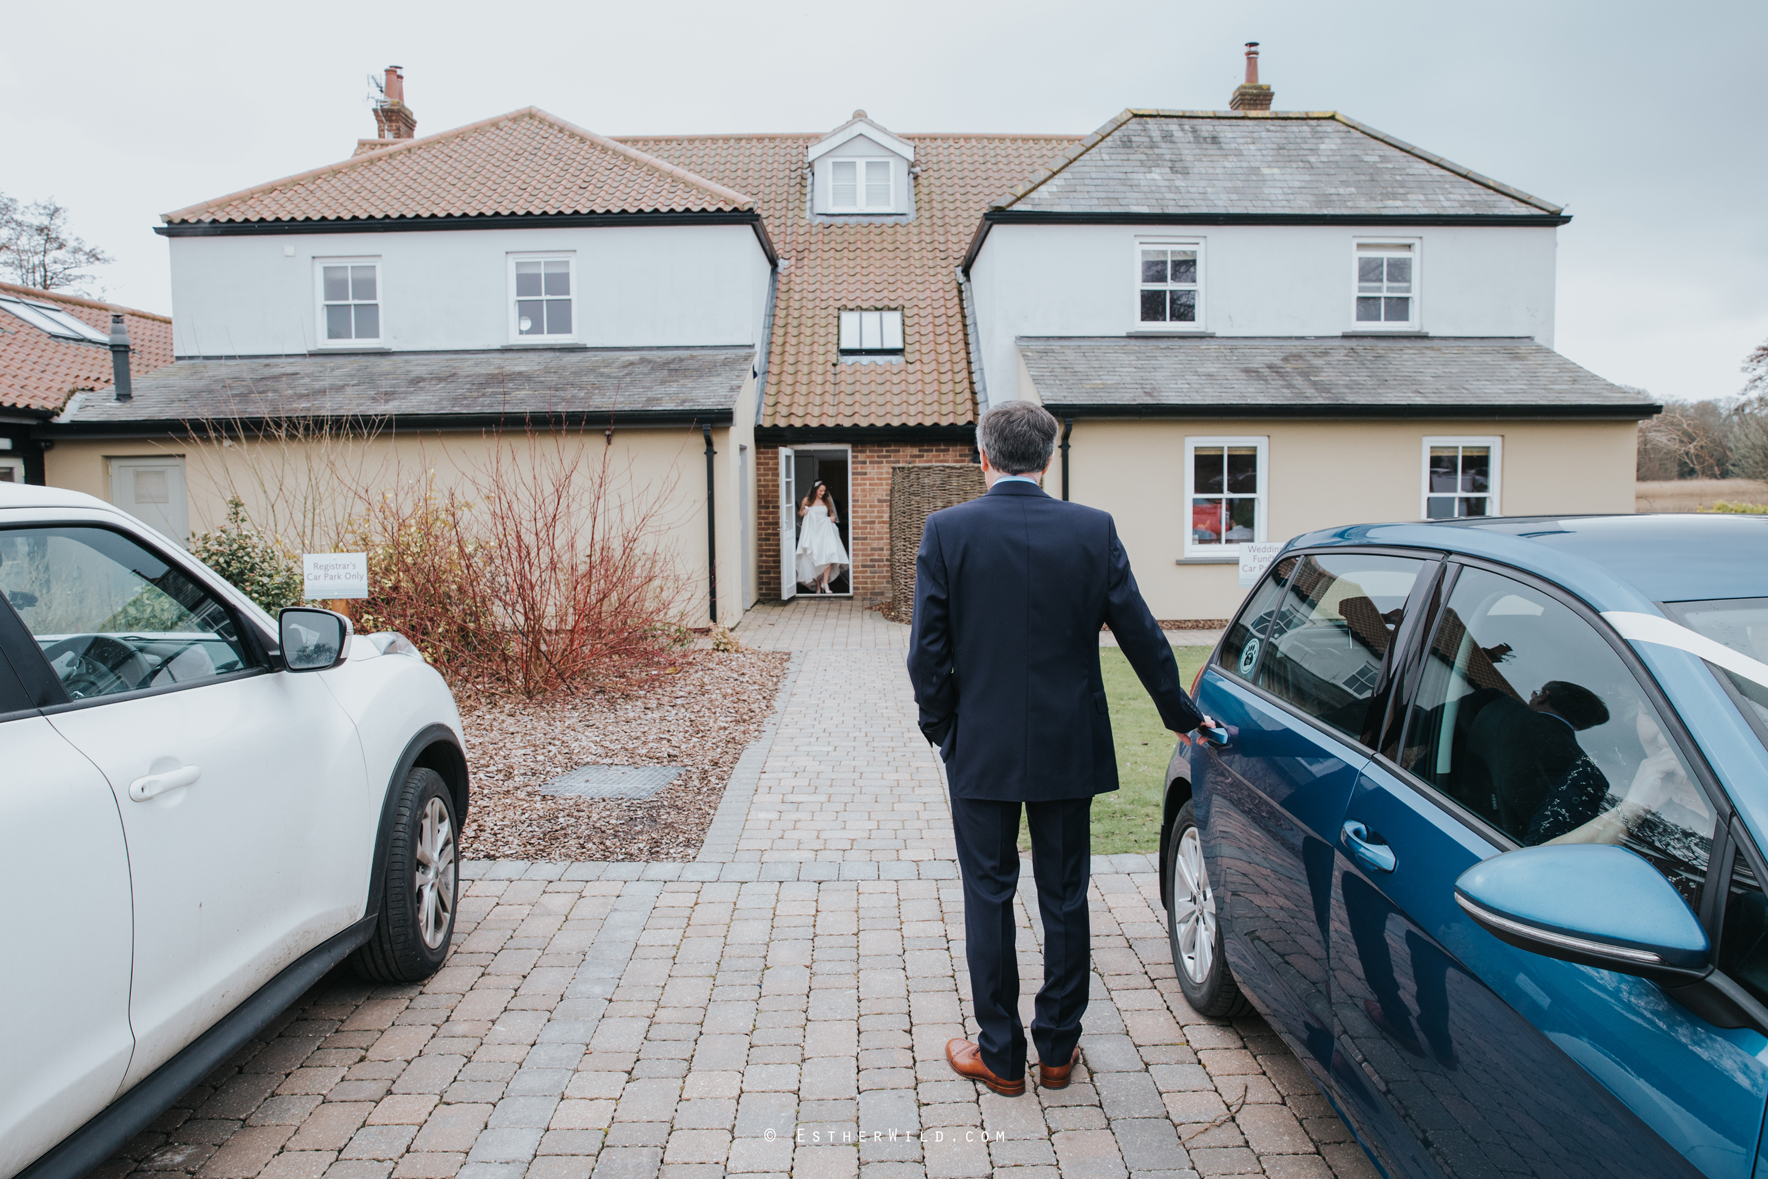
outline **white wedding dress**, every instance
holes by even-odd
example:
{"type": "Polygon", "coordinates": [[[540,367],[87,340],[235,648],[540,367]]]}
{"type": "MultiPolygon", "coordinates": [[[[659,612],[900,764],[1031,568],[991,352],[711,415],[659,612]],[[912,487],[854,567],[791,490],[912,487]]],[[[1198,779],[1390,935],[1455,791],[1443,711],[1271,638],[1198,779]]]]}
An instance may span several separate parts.
{"type": "Polygon", "coordinates": [[[822,505],[811,506],[802,518],[799,538],[795,552],[797,581],[801,584],[814,584],[818,582],[821,570],[826,566],[833,565],[838,567],[829,574],[831,581],[850,565],[849,556],[841,541],[837,525],[830,519],[828,509],[822,505]]]}

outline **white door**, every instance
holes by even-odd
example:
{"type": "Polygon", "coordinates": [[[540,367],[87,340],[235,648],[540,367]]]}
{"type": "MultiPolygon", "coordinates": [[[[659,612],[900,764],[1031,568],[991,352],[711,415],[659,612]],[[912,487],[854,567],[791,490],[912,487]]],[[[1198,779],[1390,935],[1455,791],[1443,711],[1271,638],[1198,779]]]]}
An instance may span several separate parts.
{"type": "Polygon", "coordinates": [[[111,502],[180,544],[188,540],[188,512],[184,461],[182,457],[113,458],[109,460],[111,479],[111,502]]]}
{"type": "Polygon", "coordinates": [[[25,482],[25,476],[23,460],[15,456],[8,456],[0,455],[0,483],[16,483],[21,484],[25,482]]]}
{"type": "Polygon", "coordinates": [[[354,725],[319,674],[270,672],[239,638],[239,621],[197,582],[145,546],[114,532],[88,526],[0,531],[0,583],[77,707],[51,714],[49,722],[105,775],[127,839],[135,930],[130,1015],[137,1042],[124,1084],[141,1079],[302,954],[360,917],[366,896],[358,859],[367,788],[363,755],[354,725]]]}
{"type": "MultiPolygon", "coordinates": [[[[128,854],[115,802],[103,776],[41,716],[33,713],[0,723],[0,829],[12,835],[0,863],[0,895],[8,899],[0,925],[7,965],[0,973],[0,1175],[13,1174],[109,1104],[124,1078],[133,1046],[129,1020],[131,952],[131,904],[128,854]]],[[[5,684],[0,682],[0,714],[7,708],[5,684]]],[[[0,660],[0,676],[11,675],[0,660]]]]}
{"type": "Polygon", "coordinates": [[[797,545],[797,497],[795,491],[795,452],[789,448],[779,448],[781,495],[780,533],[781,539],[781,600],[789,600],[795,596],[797,581],[795,552],[797,545]]]}

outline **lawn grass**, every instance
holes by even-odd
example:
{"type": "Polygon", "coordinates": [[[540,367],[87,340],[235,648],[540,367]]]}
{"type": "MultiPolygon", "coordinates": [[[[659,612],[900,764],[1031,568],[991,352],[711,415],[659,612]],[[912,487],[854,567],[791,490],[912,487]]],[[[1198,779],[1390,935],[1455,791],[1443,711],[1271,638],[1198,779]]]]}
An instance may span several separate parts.
{"type": "MultiPolygon", "coordinates": [[[[1094,797],[1091,814],[1092,854],[1158,851],[1164,774],[1177,739],[1163,726],[1153,703],[1119,647],[1104,647],[1099,654],[1117,755],[1119,790],[1094,797]]],[[[1174,648],[1182,684],[1188,689],[1195,674],[1210,653],[1209,647],[1185,645],[1174,648]]],[[[1029,850],[1029,840],[1022,817],[1020,848],[1029,850]]]]}

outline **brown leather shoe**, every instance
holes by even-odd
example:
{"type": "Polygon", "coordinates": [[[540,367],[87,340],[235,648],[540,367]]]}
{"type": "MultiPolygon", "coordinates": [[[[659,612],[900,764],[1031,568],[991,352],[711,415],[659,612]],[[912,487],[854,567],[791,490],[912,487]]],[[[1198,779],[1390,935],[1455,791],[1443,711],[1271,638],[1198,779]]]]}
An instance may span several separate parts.
{"type": "Polygon", "coordinates": [[[1023,1078],[1011,1081],[1005,1080],[994,1074],[982,1060],[979,1047],[975,1043],[962,1039],[952,1039],[947,1043],[946,1052],[949,1065],[959,1076],[980,1082],[996,1093],[1009,1097],[1022,1095],[1025,1090],[1025,1082],[1023,1078]]]}
{"type": "Polygon", "coordinates": [[[1062,1066],[1053,1066],[1044,1064],[1040,1061],[1038,1068],[1038,1084],[1043,1089],[1057,1090],[1067,1087],[1070,1082],[1072,1071],[1080,1059],[1080,1050],[1075,1048],[1067,1064],[1062,1066]]]}

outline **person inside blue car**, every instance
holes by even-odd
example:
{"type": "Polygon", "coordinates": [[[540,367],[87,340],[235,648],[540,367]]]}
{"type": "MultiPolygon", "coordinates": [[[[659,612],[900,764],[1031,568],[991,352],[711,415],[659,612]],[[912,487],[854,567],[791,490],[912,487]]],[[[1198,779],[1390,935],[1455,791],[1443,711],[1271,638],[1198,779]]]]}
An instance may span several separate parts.
{"type": "Polygon", "coordinates": [[[1527,847],[1540,844],[1565,834],[1596,818],[1610,787],[1606,777],[1580,746],[1576,733],[1607,723],[1610,711],[1599,696],[1578,684],[1553,679],[1532,693],[1527,703],[1497,688],[1482,689],[1462,700],[1457,720],[1466,724],[1467,764],[1460,788],[1465,802],[1527,847]]]}

